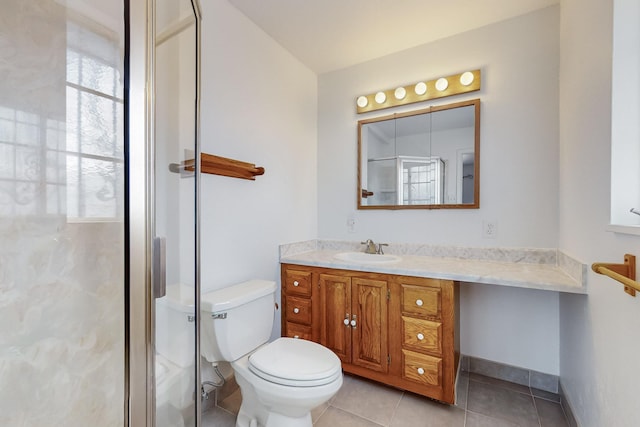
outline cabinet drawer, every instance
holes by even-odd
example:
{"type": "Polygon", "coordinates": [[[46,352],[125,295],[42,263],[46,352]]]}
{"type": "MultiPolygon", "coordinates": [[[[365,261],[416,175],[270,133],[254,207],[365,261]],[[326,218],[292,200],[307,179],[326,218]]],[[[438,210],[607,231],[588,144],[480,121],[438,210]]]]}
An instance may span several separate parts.
{"type": "Polygon", "coordinates": [[[312,320],[311,305],[311,300],[309,299],[287,296],[286,299],[286,311],[285,316],[286,320],[297,323],[306,325],[310,325],[312,320]]]}
{"type": "Polygon", "coordinates": [[[403,348],[433,353],[442,354],[442,324],[439,322],[412,318],[402,316],[403,348]]]}
{"type": "Polygon", "coordinates": [[[287,295],[311,296],[312,285],[311,272],[292,270],[286,270],[284,287],[287,295]]]}
{"type": "Polygon", "coordinates": [[[402,350],[403,358],[402,362],[403,368],[402,376],[406,379],[423,384],[433,386],[440,386],[442,383],[442,359],[406,350],[402,350]]]}
{"type": "Polygon", "coordinates": [[[289,322],[286,322],[286,335],[287,337],[304,339],[308,340],[312,340],[312,334],[311,327],[289,322]]]}
{"type": "Polygon", "coordinates": [[[439,318],[441,310],[441,292],[440,288],[430,287],[424,287],[406,284],[402,284],[402,299],[402,313],[408,315],[418,317],[422,317],[426,316],[439,318]]]}

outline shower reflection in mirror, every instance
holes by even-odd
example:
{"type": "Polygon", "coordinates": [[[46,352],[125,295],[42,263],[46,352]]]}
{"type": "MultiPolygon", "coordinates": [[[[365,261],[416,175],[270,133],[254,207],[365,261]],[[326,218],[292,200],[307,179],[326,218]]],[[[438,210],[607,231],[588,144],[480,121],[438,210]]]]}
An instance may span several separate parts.
{"type": "Polygon", "coordinates": [[[480,103],[478,99],[409,112],[358,121],[358,170],[358,209],[457,208],[479,208],[479,109],[480,103]]]}

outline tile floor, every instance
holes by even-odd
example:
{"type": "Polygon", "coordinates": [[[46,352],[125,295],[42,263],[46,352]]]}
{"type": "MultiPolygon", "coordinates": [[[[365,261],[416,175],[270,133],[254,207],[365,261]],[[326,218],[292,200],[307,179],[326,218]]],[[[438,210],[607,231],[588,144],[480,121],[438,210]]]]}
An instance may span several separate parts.
{"type": "MultiPolygon", "coordinates": [[[[345,375],[343,387],[331,401],[312,411],[314,426],[321,427],[512,427],[567,427],[568,425],[557,395],[528,387],[471,373],[463,372],[460,376],[458,386],[458,403],[454,406],[445,405],[414,394],[388,387],[353,376],[345,375]]],[[[207,427],[234,427],[236,414],[242,401],[239,390],[202,415],[203,425],[207,427]]]]}

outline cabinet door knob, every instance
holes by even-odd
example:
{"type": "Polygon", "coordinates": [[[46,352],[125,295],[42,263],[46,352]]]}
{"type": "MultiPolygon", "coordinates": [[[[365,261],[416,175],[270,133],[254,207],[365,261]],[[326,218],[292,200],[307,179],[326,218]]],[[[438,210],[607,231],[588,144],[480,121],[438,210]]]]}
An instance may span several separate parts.
{"type": "Polygon", "coordinates": [[[418,340],[422,341],[423,339],[424,341],[424,335],[422,333],[418,333],[417,336],[418,340]]]}
{"type": "Polygon", "coordinates": [[[348,327],[350,324],[349,317],[349,313],[346,313],[345,315],[345,319],[343,321],[344,325],[348,327]]]}
{"type": "Polygon", "coordinates": [[[351,327],[354,328],[356,327],[356,315],[352,315],[352,319],[350,323],[351,327]]]}
{"type": "Polygon", "coordinates": [[[299,311],[299,307],[298,309],[297,307],[293,309],[293,312],[296,314],[298,314],[300,310],[299,311]]]}
{"type": "Polygon", "coordinates": [[[423,301],[421,299],[417,299],[419,300],[416,300],[416,305],[420,307],[423,306],[423,301]]]}
{"type": "Polygon", "coordinates": [[[294,281],[293,283],[294,287],[298,287],[299,286],[299,282],[298,281],[294,281]]]}
{"type": "Polygon", "coordinates": [[[419,375],[423,375],[425,373],[424,369],[420,367],[420,368],[417,369],[417,371],[419,375]]]}

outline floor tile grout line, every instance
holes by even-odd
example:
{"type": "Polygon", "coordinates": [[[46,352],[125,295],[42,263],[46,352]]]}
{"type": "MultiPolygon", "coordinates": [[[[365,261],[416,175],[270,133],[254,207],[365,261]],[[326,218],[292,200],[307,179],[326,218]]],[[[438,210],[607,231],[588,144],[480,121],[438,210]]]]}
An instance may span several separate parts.
{"type": "Polygon", "coordinates": [[[398,401],[396,404],[391,417],[389,421],[389,426],[387,427],[390,427],[393,423],[394,418],[397,412],[401,402],[404,397],[406,393],[404,392],[402,392],[398,401]]]}
{"type": "MultiPolygon", "coordinates": [[[[353,416],[363,420],[367,421],[376,425],[376,426],[383,427],[390,427],[379,423],[379,422],[365,416],[360,415],[353,412],[331,404],[329,406],[340,411],[347,413],[353,416]]],[[[326,411],[326,409],[323,413],[323,416],[326,411]]]]}
{"type": "Polygon", "coordinates": [[[464,422],[463,426],[466,427],[467,423],[468,408],[469,400],[469,396],[470,382],[471,380],[469,375],[467,375],[467,381],[465,393],[465,400],[464,409],[465,413],[464,414],[464,422]]]}
{"type": "Polygon", "coordinates": [[[564,416],[567,426],[571,427],[571,424],[569,420],[569,416],[568,416],[564,406],[560,401],[559,406],[560,404],[560,408],[564,416]]]}
{"type": "Polygon", "coordinates": [[[317,418],[316,421],[312,422],[313,425],[315,425],[322,417],[326,413],[328,409],[331,405],[329,402],[327,405],[317,418]]]}
{"type": "Polygon", "coordinates": [[[531,398],[532,396],[533,403],[537,418],[539,427],[542,427],[540,413],[537,407],[535,396],[532,395],[531,398]]]}

